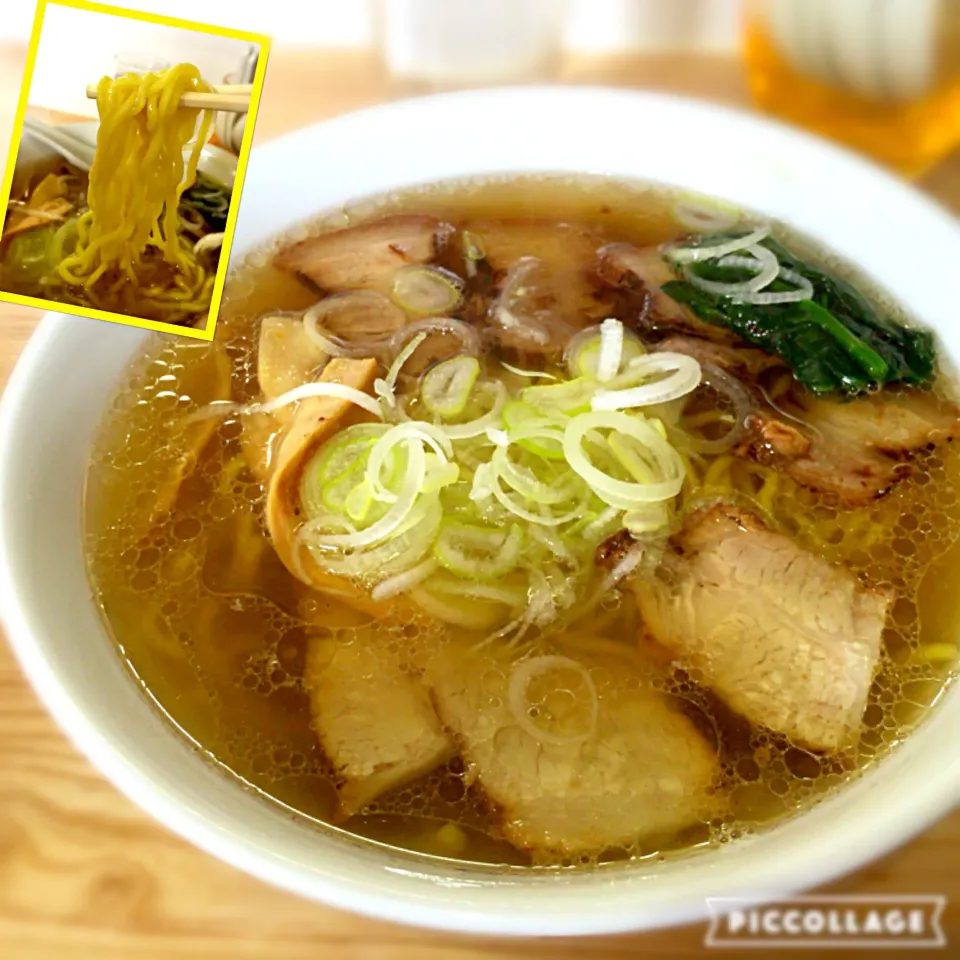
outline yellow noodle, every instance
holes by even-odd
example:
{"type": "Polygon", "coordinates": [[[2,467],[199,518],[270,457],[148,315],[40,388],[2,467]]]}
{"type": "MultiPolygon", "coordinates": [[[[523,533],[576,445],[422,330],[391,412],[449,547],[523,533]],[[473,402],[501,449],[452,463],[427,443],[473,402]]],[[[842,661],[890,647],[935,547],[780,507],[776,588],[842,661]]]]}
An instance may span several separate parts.
{"type": "Polygon", "coordinates": [[[179,322],[208,310],[214,281],[195,254],[191,245],[180,237],[178,209],[182,193],[194,183],[199,156],[210,130],[212,112],[181,107],[179,101],[184,92],[210,92],[195,66],[183,63],[161,72],[101,79],[96,92],[100,126],[88,189],[89,210],[77,221],[77,243],[72,253],[59,263],[59,276],[67,285],[80,288],[88,301],[105,309],[179,322]],[[196,130],[198,115],[202,115],[196,140],[185,166],[182,151],[196,130]]]}
{"type": "Polygon", "coordinates": [[[731,486],[731,469],[733,465],[733,456],[725,454],[716,458],[707,469],[704,475],[703,482],[703,486],[708,487],[718,487],[731,486]]]}
{"type": "Polygon", "coordinates": [[[734,419],[732,415],[721,410],[713,409],[684,417],[683,423],[685,428],[693,428],[698,429],[711,424],[722,422],[730,422],[734,419]]]}

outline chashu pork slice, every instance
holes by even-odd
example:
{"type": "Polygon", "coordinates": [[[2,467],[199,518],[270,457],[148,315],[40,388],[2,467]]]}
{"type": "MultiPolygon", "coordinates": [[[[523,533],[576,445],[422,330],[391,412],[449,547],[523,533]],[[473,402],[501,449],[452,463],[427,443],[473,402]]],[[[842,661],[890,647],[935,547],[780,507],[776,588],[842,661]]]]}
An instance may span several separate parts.
{"type": "Polygon", "coordinates": [[[863,586],[851,573],[799,548],[789,538],[769,530],[749,513],[720,505],[693,516],[673,543],[656,576],[636,582],[635,589],[647,630],[737,713],[814,750],[835,751],[855,741],[879,657],[882,631],[892,596],[863,586]]]}
{"type": "Polygon", "coordinates": [[[955,405],[924,391],[904,387],[846,401],[816,397],[803,389],[795,389],[782,403],[781,413],[761,408],[747,419],[748,433],[735,452],[785,471],[800,484],[837,498],[851,507],[878,498],[914,471],[909,459],[918,452],[952,440],[960,431],[960,414],[955,405]]]}
{"type": "Polygon", "coordinates": [[[614,288],[635,290],[647,294],[649,307],[645,319],[653,328],[671,334],[698,337],[712,342],[726,344],[738,342],[739,338],[727,328],[713,325],[700,320],[690,309],[672,298],[660,288],[677,277],[657,247],[637,247],[624,243],[612,243],[599,250],[596,271],[602,281],[614,288]]]}
{"type": "Polygon", "coordinates": [[[758,383],[758,376],[784,365],[780,359],[754,348],[713,343],[699,338],[676,336],[661,342],[654,349],[691,355],[703,366],[714,365],[740,380],[755,402],[755,408],[746,419],[744,436],[732,451],[739,456],[765,464],[790,475],[796,482],[854,508],[882,496],[914,470],[911,459],[921,451],[953,440],[960,432],[960,409],[953,403],[929,391],[909,387],[887,388],[877,393],[850,399],[815,396],[795,382],[774,408],[758,383]]]}
{"type": "Polygon", "coordinates": [[[400,214],[317,235],[283,248],[274,260],[277,267],[303,275],[321,289],[331,293],[358,289],[375,290],[388,296],[392,295],[394,276],[402,267],[431,262],[449,229],[429,215],[400,214]]]}
{"type": "Polygon", "coordinates": [[[400,662],[375,636],[375,629],[358,631],[350,640],[328,637],[312,637],[309,642],[303,683],[309,694],[314,730],[339,779],[338,792],[342,819],[361,811],[378,796],[421,777],[447,761],[454,753],[453,743],[443,729],[421,679],[403,671],[400,662]]]}
{"type": "Polygon", "coordinates": [[[570,704],[564,689],[577,693],[582,714],[565,743],[545,740],[519,722],[511,707],[510,672],[517,668],[516,654],[507,650],[497,654],[450,650],[434,667],[430,679],[438,713],[455,740],[468,768],[498,811],[505,836],[515,846],[528,852],[567,855],[588,854],[650,838],[665,838],[686,827],[716,815],[718,800],[712,793],[720,772],[716,753],[688,719],[663,695],[644,686],[644,678],[619,662],[611,666],[581,658],[576,661],[588,670],[598,692],[596,722],[591,733],[590,710],[582,675],[559,660],[559,667],[530,680],[529,688],[554,682],[560,705],[570,704]]]}

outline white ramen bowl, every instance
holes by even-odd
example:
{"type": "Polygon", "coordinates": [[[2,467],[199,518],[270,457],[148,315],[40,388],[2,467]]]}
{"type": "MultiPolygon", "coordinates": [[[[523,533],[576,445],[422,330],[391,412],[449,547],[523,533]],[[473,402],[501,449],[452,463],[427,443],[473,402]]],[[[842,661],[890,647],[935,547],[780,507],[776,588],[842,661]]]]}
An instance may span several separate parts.
{"type": "MultiPolygon", "coordinates": [[[[652,928],[704,918],[707,897],[744,896],[761,900],[818,885],[882,855],[951,810],[960,798],[960,690],[953,687],[902,747],[862,777],[802,815],[747,840],[660,863],[647,862],[571,872],[466,865],[393,850],[305,820],[244,790],[200,755],[151,706],[122,664],[91,600],[81,543],[80,506],[88,449],[113,385],[144,340],[141,332],[91,320],[48,314],[24,352],[0,406],[0,609],[9,640],[44,704],[82,751],[128,796],[175,832],[234,866],[305,897],[377,917],[449,930],[526,935],[583,935],[652,928]]],[[[955,266],[960,259],[960,229],[949,214],[888,174],[830,145],[755,117],[669,97],[595,89],[525,89],[463,93],[392,104],[311,127],[254,151],[244,187],[234,257],[302,219],[354,199],[408,185],[480,174],[522,172],[591,173],[672,184],[723,198],[783,219],[858,264],[938,335],[949,356],[960,358],[955,266]]]]}

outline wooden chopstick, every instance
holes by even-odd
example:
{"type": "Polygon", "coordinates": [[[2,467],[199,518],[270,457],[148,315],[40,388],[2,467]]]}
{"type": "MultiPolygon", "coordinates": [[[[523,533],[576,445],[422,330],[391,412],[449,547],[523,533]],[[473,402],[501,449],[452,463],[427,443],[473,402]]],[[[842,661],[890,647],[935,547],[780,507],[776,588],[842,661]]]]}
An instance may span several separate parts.
{"type": "MultiPolygon", "coordinates": [[[[244,113],[249,110],[249,103],[252,92],[252,84],[225,84],[215,86],[212,93],[185,93],[179,101],[182,106],[195,109],[206,109],[227,112],[244,113]]],[[[86,94],[89,99],[97,99],[97,85],[93,84],[86,87],[86,94]]]]}

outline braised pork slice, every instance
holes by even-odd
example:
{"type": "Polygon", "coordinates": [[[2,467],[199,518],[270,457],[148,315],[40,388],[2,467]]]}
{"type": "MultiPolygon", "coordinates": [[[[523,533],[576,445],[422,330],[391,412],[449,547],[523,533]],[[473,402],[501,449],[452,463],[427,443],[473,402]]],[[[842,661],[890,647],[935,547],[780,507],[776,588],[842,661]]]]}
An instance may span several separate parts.
{"type": "Polygon", "coordinates": [[[693,357],[702,366],[715,366],[743,380],[748,384],[765,371],[786,366],[780,358],[755,348],[732,346],[695,337],[673,336],[656,344],[651,349],[657,352],[681,353],[693,357]]]}
{"type": "Polygon", "coordinates": [[[625,243],[614,243],[601,248],[595,270],[601,279],[614,288],[625,288],[646,293],[649,305],[645,322],[657,330],[690,335],[718,343],[736,343],[739,338],[728,329],[703,322],[686,307],[674,300],[661,290],[662,285],[676,278],[657,247],[638,248],[625,243]]]}
{"type": "Polygon", "coordinates": [[[402,671],[399,661],[378,642],[375,629],[362,630],[348,641],[325,637],[310,638],[303,682],[309,694],[314,729],[339,778],[338,792],[341,817],[345,818],[360,811],[378,796],[427,774],[453,756],[453,743],[443,730],[421,680],[402,671]]]}
{"type": "Polygon", "coordinates": [[[608,315],[612,300],[596,282],[592,271],[598,250],[605,240],[602,233],[584,225],[532,220],[478,219],[465,222],[464,229],[477,239],[496,282],[496,299],[488,315],[502,347],[522,353],[541,354],[560,351],[576,332],[608,315]]]}
{"type": "Polygon", "coordinates": [[[752,514],[720,505],[693,516],[673,543],[656,576],[636,582],[635,589],[644,623],[657,642],[674,652],[680,662],[739,714],[814,750],[835,751],[856,740],[879,655],[881,638],[891,595],[863,587],[851,573],[799,548],[790,539],[765,528],[752,514]]]}
{"type": "MultiPolygon", "coordinates": [[[[519,722],[511,707],[511,671],[517,668],[515,655],[506,650],[496,665],[488,654],[478,656],[462,651],[449,653],[431,675],[433,697],[442,721],[452,733],[470,772],[499,811],[505,836],[518,848],[536,853],[573,854],[593,852],[651,837],[661,838],[716,813],[717,800],[710,792],[719,775],[717,754],[686,717],[659,693],[643,687],[641,678],[620,662],[612,669],[579,657],[596,684],[597,708],[595,727],[589,724],[591,701],[576,700],[583,712],[582,737],[571,736],[564,740],[545,740],[519,722]]],[[[583,677],[565,678],[562,671],[556,674],[558,702],[569,705],[565,690],[584,694],[583,677]]],[[[550,682],[549,671],[539,679],[550,682]]]]}
{"type": "Polygon", "coordinates": [[[960,430],[960,413],[955,406],[930,393],[914,389],[885,390],[845,403],[816,397],[805,391],[795,399],[801,416],[815,430],[829,435],[837,445],[860,444],[895,457],[908,455],[918,450],[952,440],[960,430]]]}
{"type": "Polygon", "coordinates": [[[303,274],[324,291],[333,292],[361,289],[374,290],[390,296],[394,277],[399,269],[407,265],[428,263],[434,259],[445,228],[435,218],[423,215],[395,215],[372,222],[311,237],[283,249],[274,260],[279,268],[303,274]]]}
{"type": "Polygon", "coordinates": [[[603,233],[581,225],[548,221],[497,219],[479,219],[467,221],[463,228],[480,239],[485,260],[495,272],[506,272],[523,257],[535,257],[552,271],[558,273],[579,274],[590,268],[603,241],[603,233]]]}
{"type": "Polygon", "coordinates": [[[960,416],[955,406],[917,389],[888,390],[846,402],[816,397],[804,390],[794,390],[778,412],[763,407],[748,419],[749,432],[735,452],[785,471],[800,484],[838,498],[850,507],[868,502],[881,495],[913,471],[907,458],[921,450],[954,439],[960,429],[960,416]]]}

